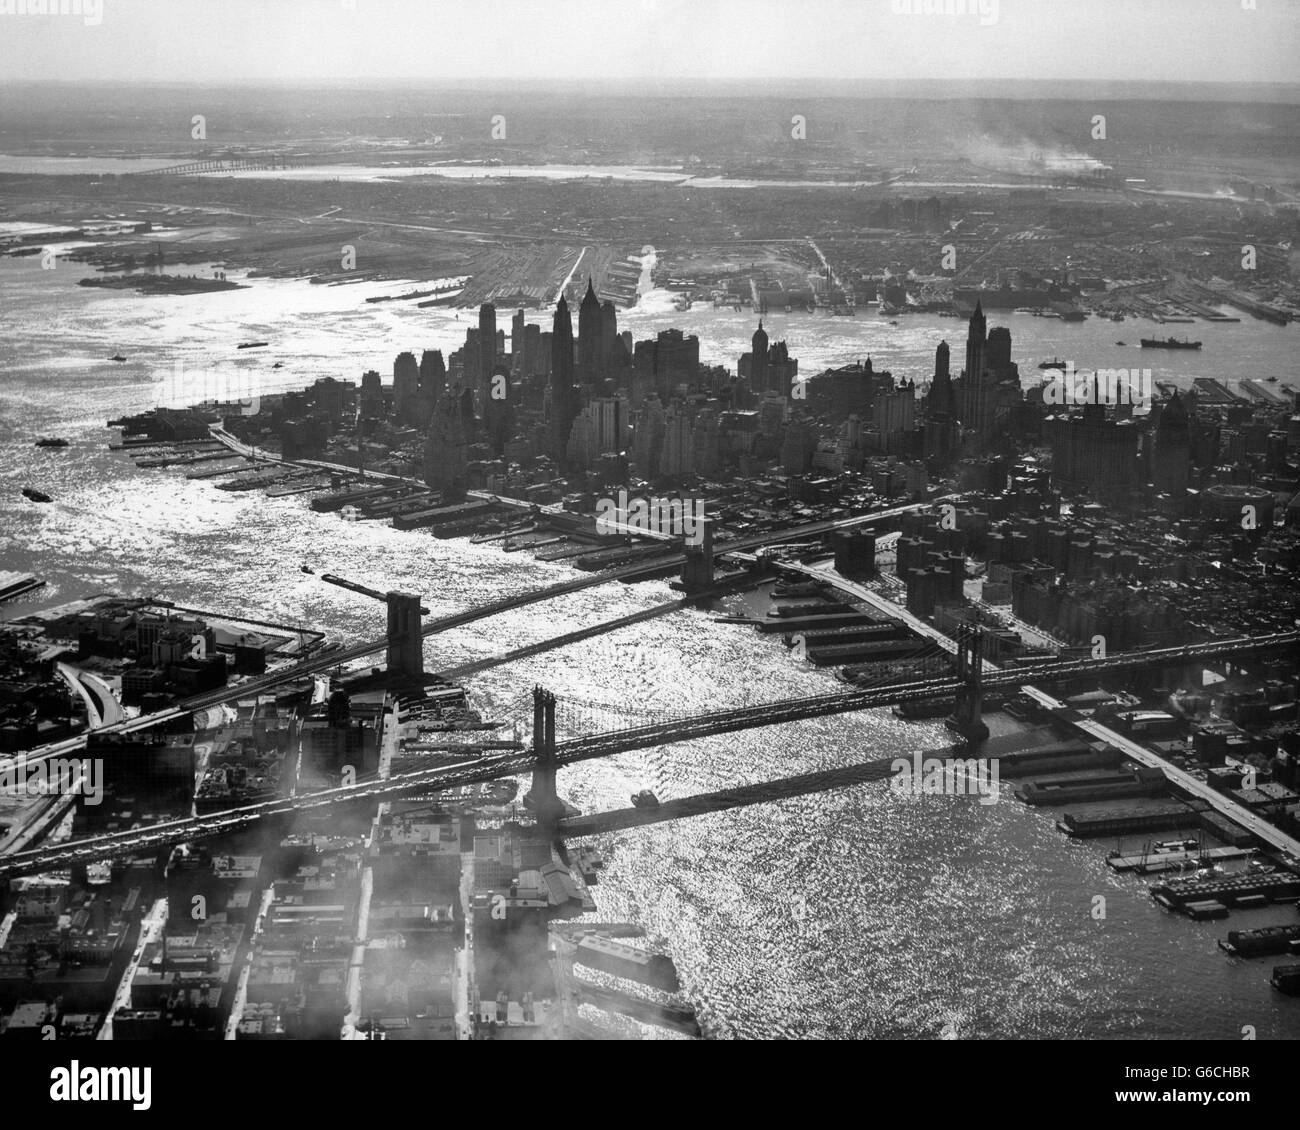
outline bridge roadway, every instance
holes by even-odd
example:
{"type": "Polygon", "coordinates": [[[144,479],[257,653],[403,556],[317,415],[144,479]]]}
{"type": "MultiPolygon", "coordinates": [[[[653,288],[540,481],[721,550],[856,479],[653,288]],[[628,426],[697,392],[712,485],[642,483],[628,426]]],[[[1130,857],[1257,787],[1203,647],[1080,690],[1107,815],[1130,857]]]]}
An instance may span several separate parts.
{"type": "MultiPolygon", "coordinates": [[[[378,800],[411,793],[439,791],[532,771],[538,763],[530,750],[392,776],[388,779],[279,799],[207,816],[183,819],[0,857],[0,878],[66,867],[70,864],[147,851],[240,829],[266,818],[348,802],[378,800]]],[[[961,684],[950,678],[935,678],[870,689],[829,694],[724,710],[675,721],[578,738],[556,746],[557,767],[642,748],[655,747],[722,733],[841,713],[955,695],[961,684]]],[[[1058,662],[998,673],[984,680],[987,688],[1024,686],[1027,680],[1069,678],[1158,664],[1173,665],[1267,649],[1293,647],[1300,642],[1300,631],[1255,638],[1245,638],[1088,660],[1058,662]]],[[[1103,737],[1141,760],[1140,754],[1163,768],[1173,769],[1136,744],[1103,728],[1103,737]]],[[[1244,823],[1245,810],[1235,806],[1231,819],[1244,823]]],[[[1025,693],[1044,694],[1025,685],[1025,693]]]]}
{"type": "MultiPolygon", "coordinates": [[[[1288,835],[1231,798],[1215,790],[1206,782],[1169,763],[1144,746],[1094,720],[1082,717],[1071,722],[1077,728],[1118,748],[1125,754],[1141,764],[1161,769],[1181,790],[1206,802],[1219,813],[1247,830],[1272,847],[1290,856],[1293,862],[1300,866],[1300,840],[1288,835]]],[[[1059,710],[1065,705],[1037,687],[1027,686],[1022,691],[1048,709],[1059,710]]]]}
{"type": "MultiPolygon", "coordinates": [[[[917,634],[932,640],[951,655],[956,653],[957,645],[954,640],[902,606],[891,601],[863,585],[846,579],[839,575],[830,564],[818,566],[794,562],[781,562],[776,565],[781,570],[799,573],[830,585],[856,600],[868,604],[905,624],[917,634]]],[[[983,662],[983,669],[986,674],[995,673],[999,668],[986,658],[983,662]]]]}

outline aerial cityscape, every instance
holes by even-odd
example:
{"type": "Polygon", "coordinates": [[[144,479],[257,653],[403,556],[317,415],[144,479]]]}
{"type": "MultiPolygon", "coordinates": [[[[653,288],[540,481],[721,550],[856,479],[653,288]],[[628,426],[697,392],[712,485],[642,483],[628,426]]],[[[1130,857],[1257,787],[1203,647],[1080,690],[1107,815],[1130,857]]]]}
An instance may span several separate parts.
{"type": "Polygon", "coordinates": [[[1262,3],[811,0],[806,9],[729,0],[612,0],[607,4],[17,0],[0,13],[0,1042],[486,1040],[1286,1040],[1300,1038],[1300,390],[1295,324],[1300,318],[1300,12],[1262,3]]]}

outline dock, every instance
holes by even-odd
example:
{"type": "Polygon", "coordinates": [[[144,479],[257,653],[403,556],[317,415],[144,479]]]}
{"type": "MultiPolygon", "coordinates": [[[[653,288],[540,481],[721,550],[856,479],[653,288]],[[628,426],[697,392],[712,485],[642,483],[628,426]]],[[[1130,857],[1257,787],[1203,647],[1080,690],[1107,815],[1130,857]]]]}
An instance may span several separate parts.
{"type": "Polygon", "coordinates": [[[14,572],[0,572],[0,603],[16,599],[44,586],[46,581],[31,574],[25,574],[14,572]]]}
{"type": "Polygon", "coordinates": [[[624,1015],[644,1023],[655,1024],[668,1027],[694,1037],[700,1035],[701,1030],[693,1009],[658,1003],[623,991],[604,988],[589,983],[575,977],[571,986],[581,1002],[624,1015]]]}
{"type": "Polygon", "coordinates": [[[1154,873],[1158,870],[1176,870],[1191,862],[1203,861],[1210,863],[1242,858],[1255,854],[1253,849],[1225,846],[1200,850],[1161,852],[1110,856],[1106,862],[1116,872],[1137,871],[1141,873],[1154,873]]]}

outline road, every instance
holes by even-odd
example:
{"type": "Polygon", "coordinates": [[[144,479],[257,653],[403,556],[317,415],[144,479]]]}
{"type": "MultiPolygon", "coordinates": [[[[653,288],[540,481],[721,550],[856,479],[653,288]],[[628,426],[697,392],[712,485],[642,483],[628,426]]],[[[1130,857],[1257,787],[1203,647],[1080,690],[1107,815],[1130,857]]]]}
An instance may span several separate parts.
{"type": "MultiPolygon", "coordinates": [[[[816,566],[799,563],[785,562],[778,565],[781,569],[797,572],[829,584],[857,600],[869,604],[888,615],[901,621],[918,634],[933,641],[950,654],[956,654],[957,643],[945,634],[899,605],[881,596],[865,586],[841,577],[830,564],[816,566]]],[[[994,675],[999,669],[987,659],[983,661],[984,672],[994,675]]]]}
{"type": "MultiPolygon", "coordinates": [[[[1096,721],[1085,719],[1073,723],[1080,729],[1109,743],[1143,765],[1159,768],[1184,791],[1206,801],[1217,811],[1273,847],[1289,854],[1300,863],[1300,842],[1225,795],[1214,790],[1205,782],[1159,757],[1154,752],[1096,721]]],[[[839,577],[830,566],[816,567],[786,563],[782,567],[830,582],[842,590],[900,619],[915,631],[932,639],[951,654],[956,651],[956,643],[944,634],[905,610],[862,586],[839,577]]],[[[1049,709],[1062,709],[1064,704],[1037,687],[1026,685],[1022,692],[1049,709]]],[[[984,665],[987,674],[997,673],[998,669],[986,659],[984,665]]]]}
{"type": "MultiPolygon", "coordinates": [[[[1300,842],[1258,816],[1231,798],[1211,788],[1207,783],[1166,761],[1144,746],[1094,720],[1084,718],[1073,723],[1077,728],[1114,746],[1143,765],[1158,768],[1172,781],[1189,794],[1205,801],[1220,814],[1254,834],[1262,841],[1290,856],[1300,865],[1300,842]]],[[[1064,704],[1039,688],[1027,685],[1022,692],[1048,709],[1063,709],[1064,704]]]]}

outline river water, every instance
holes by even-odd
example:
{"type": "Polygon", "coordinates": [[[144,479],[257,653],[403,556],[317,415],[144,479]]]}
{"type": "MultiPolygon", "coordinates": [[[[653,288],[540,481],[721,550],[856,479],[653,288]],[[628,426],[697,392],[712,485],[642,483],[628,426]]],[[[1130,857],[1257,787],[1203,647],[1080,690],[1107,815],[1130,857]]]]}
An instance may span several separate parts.
{"type": "MultiPolygon", "coordinates": [[[[608,864],[596,892],[601,919],[638,921],[675,955],[686,992],[710,1036],[1238,1038],[1247,1024],[1263,1039],[1300,1035],[1300,1005],[1268,988],[1268,962],[1229,961],[1214,945],[1229,926],[1171,918],[1150,901],[1144,882],[1115,875],[1103,863],[1109,842],[1070,843],[1054,829],[1052,811],[958,797],[900,797],[875,784],[613,835],[601,841],[608,864]],[[1108,900],[1104,921],[1090,915],[1096,894],[1108,900]]],[[[36,600],[8,607],[13,614],[102,591],[157,594],[194,607],[316,626],[348,642],[382,633],[382,608],[300,572],[302,561],[372,586],[421,592],[435,615],[572,576],[569,566],[310,512],[305,499],[227,493],[171,470],[143,471],[107,449],[106,419],[155,405],[175,367],[233,363],[264,391],[389,368],[397,351],[456,347],[473,315],[360,300],[409,288],[393,283],[330,287],[292,280],[256,280],[249,289],[195,297],[148,297],[76,287],[85,270],[67,262],[42,271],[39,257],[0,260],[0,569],[36,572],[51,582],[36,600]],[[46,507],[26,502],[18,492],[29,483],[55,496],[46,507]],[[73,442],[65,451],[33,448],[38,435],[63,435],[73,442]],[[272,343],[255,357],[236,355],[235,344],[251,338],[272,343]]],[[[691,610],[474,677],[470,696],[489,716],[524,719],[523,700],[536,682],[570,698],[664,710],[700,710],[835,689],[829,673],[793,664],[777,637],[711,622],[711,613],[691,610]]],[[[947,744],[938,723],[904,723],[879,710],[634,753],[564,771],[560,788],[585,811],[626,806],[628,793],[647,786],[664,798],[947,744]]],[[[896,328],[875,317],[778,314],[764,320],[772,339],[786,338],[804,373],[868,355],[900,375],[928,378],[936,341],[947,335],[957,358],[965,326],[950,318],[904,318],[896,328]]],[[[669,600],[666,583],[604,586],[437,636],[426,643],[427,664],[444,667],[669,600]]],[[[1221,374],[1233,379],[1291,373],[1293,330],[1253,322],[1185,327],[1207,343],[1200,354],[1141,355],[1159,379],[1221,374]]],[[[1137,365],[1113,340],[1153,329],[1092,321],[1075,325],[1011,314],[1015,353],[1022,365],[1055,355],[1084,364],[1137,365]]],[[[653,304],[620,318],[639,337],[673,323],[700,336],[703,359],[733,365],[753,329],[750,315],[706,310],[664,315],[653,304]]],[[[1296,919],[1290,908],[1233,915],[1233,929],[1296,919]]]]}

